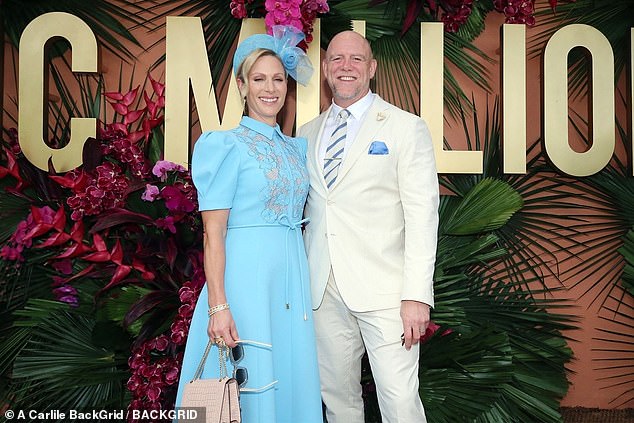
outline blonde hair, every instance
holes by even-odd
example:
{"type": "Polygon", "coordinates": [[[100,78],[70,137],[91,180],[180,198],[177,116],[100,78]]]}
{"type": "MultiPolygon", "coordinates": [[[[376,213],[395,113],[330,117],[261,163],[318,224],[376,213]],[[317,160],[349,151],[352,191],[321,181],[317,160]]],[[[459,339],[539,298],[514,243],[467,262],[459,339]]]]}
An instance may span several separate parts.
{"type": "MultiPolygon", "coordinates": [[[[242,81],[243,84],[240,93],[243,103],[243,114],[248,116],[248,107],[246,100],[249,88],[248,83],[248,77],[256,61],[262,57],[269,56],[277,58],[285,69],[281,59],[274,51],[262,48],[259,48],[252,51],[242,62],[237,69],[236,78],[242,81]]],[[[287,79],[287,72],[285,71],[285,76],[287,79]]]]}

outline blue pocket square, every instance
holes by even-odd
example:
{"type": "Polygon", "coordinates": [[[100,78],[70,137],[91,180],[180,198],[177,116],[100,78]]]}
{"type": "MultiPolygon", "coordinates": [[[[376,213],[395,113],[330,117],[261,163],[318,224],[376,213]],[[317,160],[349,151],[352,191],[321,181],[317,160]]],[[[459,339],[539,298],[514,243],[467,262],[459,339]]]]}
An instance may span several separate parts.
{"type": "Polygon", "coordinates": [[[388,148],[384,142],[380,141],[373,141],[370,146],[369,151],[368,149],[368,154],[375,155],[385,155],[389,153],[389,152],[388,148]]]}

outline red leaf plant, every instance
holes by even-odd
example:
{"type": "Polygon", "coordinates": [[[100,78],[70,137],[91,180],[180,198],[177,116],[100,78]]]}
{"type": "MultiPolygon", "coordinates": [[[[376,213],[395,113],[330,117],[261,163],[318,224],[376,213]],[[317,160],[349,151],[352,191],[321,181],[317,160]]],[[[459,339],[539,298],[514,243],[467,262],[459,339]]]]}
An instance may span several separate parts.
{"type": "Polygon", "coordinates": [[[37,266],[50,276],[50,299],[67,304],[71,309],[94,308],[96,319],[118,326],[129,334],[133,344],[119,352],[131,355],[128,361],[130,377],[126,385],[132,395],[131,409],[142,410],[167,409],[173,407],[182,354],[196,297],[204,282],[202,267],[202,234],[200,218],[197,212],[197,196],[188,171],[182,166],[161,159],[152,164],[149,158],[161,150],[165,86],[150,76],[151,91],[139,94],[139,86],[124,93],[112,92],[104,93],[115,115],[111,123],[99,122],[96,139],[86,141],[82,167],[63,173],[44,172],[28,162],[20,151],[16,130],[5,131],[10,136],[0,147],[0,190],[2,194],[28,205],[19,210],[13,231],[0,240],[0,259],[5,270],[37,266]],[[128,296],[125,314],[114,315],[100,311],[114,301],[120,301],[121,296],[128,296]]]}

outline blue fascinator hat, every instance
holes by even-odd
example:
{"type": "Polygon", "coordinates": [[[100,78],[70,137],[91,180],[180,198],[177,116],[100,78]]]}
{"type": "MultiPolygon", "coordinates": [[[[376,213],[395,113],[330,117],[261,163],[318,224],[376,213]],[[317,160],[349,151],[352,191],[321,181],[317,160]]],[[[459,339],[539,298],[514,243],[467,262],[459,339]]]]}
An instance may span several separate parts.
{"type": "Polygon", "coordinates": [[[287,73],[300,84],[306,85],[313,73],[313,67],[305,52],[296,45],[305,39],[305,35],[297,28],[290,26],[275,25],[272,29],[273,35],[263,34],[256,34],[249,37],[240,43],[234,55],[233,62],[233,66],[234,74],[237,75],[238,69],[247,56],[257,49],[267,49],[276,53],[281,59],[283,65],[287,73]]]}

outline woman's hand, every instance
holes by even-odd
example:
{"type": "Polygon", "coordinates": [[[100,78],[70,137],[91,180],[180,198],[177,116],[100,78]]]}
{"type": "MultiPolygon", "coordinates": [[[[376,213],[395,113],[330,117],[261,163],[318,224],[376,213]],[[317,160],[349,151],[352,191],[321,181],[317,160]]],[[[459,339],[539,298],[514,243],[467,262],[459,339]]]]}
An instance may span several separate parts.
{"type": "Polygon", "coordinates": [[[220,338],[231,348],[235,347],[238,344],[236,342],[239,338],[236,326],[229,308],[215,313],[209,318],[208,329],[209,338],[215,341],[220,338]]]}

